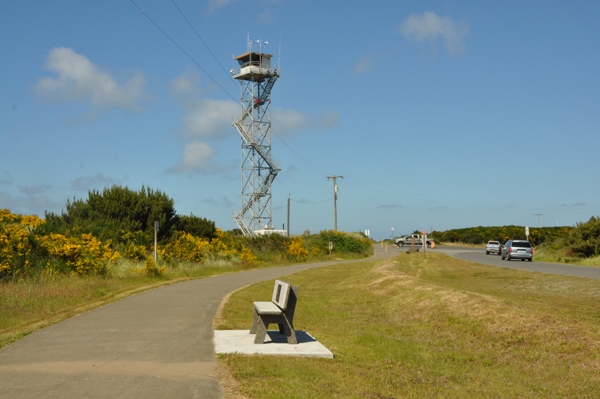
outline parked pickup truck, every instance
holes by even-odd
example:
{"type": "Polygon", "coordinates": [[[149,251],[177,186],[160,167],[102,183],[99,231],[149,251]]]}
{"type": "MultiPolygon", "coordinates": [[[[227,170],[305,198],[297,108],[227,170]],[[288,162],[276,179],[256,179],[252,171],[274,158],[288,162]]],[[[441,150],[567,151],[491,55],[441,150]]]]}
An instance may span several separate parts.
{"type": "MultiPolygon", "coordinates": [[[[413,234],[408,236],[396,238],[395,240],[395,244],[400,247],[404,246],[405,245],[412,245],[413,243],[413,237],[414,239],[414,245],[417,246],[422,246],[423,242],[423,240],[422,236],[417,234],[413,234]]],[[[431,247],[432,243],[434,243],[433,239],[426,238],[426,245],[427,247],[431,247]]]]}
{"type": "Polygon", "coordinates": [[[488,243],[486,245],[486,255],[491,253],[495,253],[499,255],[500,255],[501,251],[501,247],[502,247],[499,241],[488,241],[488,243]]]}

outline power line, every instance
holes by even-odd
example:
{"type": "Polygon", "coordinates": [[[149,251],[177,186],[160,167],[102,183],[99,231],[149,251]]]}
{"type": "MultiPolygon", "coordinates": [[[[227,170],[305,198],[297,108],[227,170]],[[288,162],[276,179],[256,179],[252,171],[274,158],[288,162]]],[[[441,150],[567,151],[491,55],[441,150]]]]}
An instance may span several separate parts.
{"type": "Polygon", "coordinates": [[[328,199],[315,202],[310,202],[308,201],[289,199],[293,202],[304,204],[321,204],[325,202],[328,202],[333,200],[333,198],[330,198],[328,199]]]}
{"type": "Polygon", "coordinates": [[[235,84],[234,80],[232,77],[223,66],[215,55],[204,41],[202,38],[181,10],[177,5],[174,0],[171,0],[171,1],[175,7],[179,12],[196,35],[213,57],[218,64],[228,77],[231,82],[235,84]]]}
{"type": "Polygon", "coordinates": [[[320,168],[302,156],[288,145],[280,136],[275,133],[272,134],[293,153],[304,163],[316,173],[322,175],[320,176],[326,175],[329,173],[320,168]]]}
{"type": "Polygon", "coordinates": [[[237,100],[225,89],[197,62],[172,38],[143,10],[133,1],[135,0],[130,0],[131,3],[151,22],[178,48],[199,68],[219,87],[230,97],[237,102],[237,100]]]}

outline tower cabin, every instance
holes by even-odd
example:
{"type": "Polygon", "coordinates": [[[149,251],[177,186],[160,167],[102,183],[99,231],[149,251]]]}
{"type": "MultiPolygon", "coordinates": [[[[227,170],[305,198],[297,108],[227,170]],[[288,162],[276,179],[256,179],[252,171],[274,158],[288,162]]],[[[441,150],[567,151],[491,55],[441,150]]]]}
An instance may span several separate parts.
{"type": "Polygon", "coordinates": [[[271,68],[271,59],[274,55],[254,52],[248,52],[233,58],[238,61],[239,68],[232,69],[231,73],[233,78],[243,80],[256,81],[260,82],[266,79],[279,74],[277,68],[271,68]]]}

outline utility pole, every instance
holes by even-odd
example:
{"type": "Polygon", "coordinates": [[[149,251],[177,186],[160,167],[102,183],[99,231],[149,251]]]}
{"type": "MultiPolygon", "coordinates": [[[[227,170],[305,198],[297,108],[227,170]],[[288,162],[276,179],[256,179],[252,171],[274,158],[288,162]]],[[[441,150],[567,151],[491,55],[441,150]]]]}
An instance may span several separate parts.
{"type": "Polygon", "coordinates": [[[333,175],[335,176],[327,176],[328,180],[331,179],[333,180],[334,200],[334,230],[337,231],[337,194],[338,188],[336,183],[336,179],[339,178],[343,178],[343,176],[339,176],[333,175]]]}
{"type": "Polygon", "coordinates": [[[535,213],[532,215],[537,216],[538,220],[538,229],[540,226],[540,216],[544,214],[538,213],[537,214],[535,213]]]}

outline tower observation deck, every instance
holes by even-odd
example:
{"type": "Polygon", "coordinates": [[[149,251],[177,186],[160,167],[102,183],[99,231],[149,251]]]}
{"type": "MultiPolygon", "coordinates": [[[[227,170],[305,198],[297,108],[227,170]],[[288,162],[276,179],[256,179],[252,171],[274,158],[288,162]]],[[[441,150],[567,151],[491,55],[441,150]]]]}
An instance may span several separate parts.
{"type": "Polygon", "coordinates": [[[280,170],[280,166],[273,158],[271,154],[271,114],[270,110],[271,98],[271,90],[279,76],[279,68],[271,68],[271,61],[272,55],[253,51],[250,43],[248,52],[233,58],[240,65],[231,69],[232,77],[240,82],[241,92],[241,115],[231,122],[241,136],[241,194],[242,206],[240,211],[234,214],[233,218],[245,236],[253,236],[257,230],[273,228],[272,219],[271,186],[273,181],[280,170]]]}

